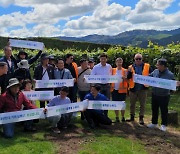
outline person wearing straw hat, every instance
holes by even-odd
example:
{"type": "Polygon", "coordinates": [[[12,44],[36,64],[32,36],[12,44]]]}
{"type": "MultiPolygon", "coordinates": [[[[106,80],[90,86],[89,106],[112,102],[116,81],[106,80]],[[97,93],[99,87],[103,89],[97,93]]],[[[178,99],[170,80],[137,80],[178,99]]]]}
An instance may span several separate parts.
{"type": "Polygon", "coordinates": [[[29,65],[27,60],[23,59],[25,60],[22,60],[17,64],[18,68],[16,69],[14,73],[14,77],[16,78],[21,82],[22,82],[27,79],[32,80],[29,69],[29,65]]]}
{"type": "MultiPolygon", "coordinates": [[[[28,109],[33,109],[37,108],[35,105],[31,104],[31,103],[26,97],[20,90],[20,84],[17,78],[11,78],[9,81],[6,92],[1,95],[0,98],[0,112],[6,113],[7,112],[12,112],[19,111],[22,109],[22,105],[23,105],[28,109]]],[[[15,123],[8,123],[3,125],[3,133],[4,137],[11,138],[14,136],[14,131],[15,123]]],[[[33,121],[31,120],[27,121],[25,121],[24,126],[24,130],[27,131],[33,131],[37,130],[33,127],[33,121]]]]}

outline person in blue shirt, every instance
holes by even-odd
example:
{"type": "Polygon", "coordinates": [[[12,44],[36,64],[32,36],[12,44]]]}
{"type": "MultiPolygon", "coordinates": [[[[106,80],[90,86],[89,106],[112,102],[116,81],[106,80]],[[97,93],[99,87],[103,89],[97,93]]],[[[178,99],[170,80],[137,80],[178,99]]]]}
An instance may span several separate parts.
{"type": "MultiPolygon", "coordinates": [[[[84,113],[86,119],[89,125],[89,127],[93,129],[100,124],[109,125],[113,124],[112,123],[111,119],[110,119],[104,114],[104,110],[91,109],[87,109],[84,113]]],[[[91,88],[90,93],[85,96],[84,100],[94,100],[105,101],[109,101],[109,99],[104,95],[100,93],[99,94],[100,88],[100,86],[98,85],[92,85],[91,88]]]]}
{"type": "MultiPolygon", "coordinates": [[[[64,114],[51,117],[48,118],[48,119],[52,126],[52,131],[55,133],[59,134],[60,132],[59,128],[67,128],[67,127],[70,122],[72,115],[72,113],[68,113],[64,114]]],[[[59,105],[70,104],[71,102],[69,98],[67,96],[69,92],[69,88],[64,86],[65,87],[62,87],[59,93],[61,95],[59,95],[55,97],[48,103],[46,108],[45,109],[45,114],[47,110],[48,111],[47,107],[50,107],[59,105]]]]}

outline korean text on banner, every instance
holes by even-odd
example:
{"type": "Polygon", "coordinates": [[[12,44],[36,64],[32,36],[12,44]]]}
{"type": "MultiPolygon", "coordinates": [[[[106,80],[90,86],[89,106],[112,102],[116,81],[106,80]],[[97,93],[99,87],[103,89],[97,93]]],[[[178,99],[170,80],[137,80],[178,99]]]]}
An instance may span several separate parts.
{"type": "Polygon", "coordinates": [[[28,99],[33,101],[38,100],[52,100],[50,99],[54,98],[54,91],[23,91],[23,93],[28,99]]]}
{"type": "Polygon", "coordinates": [[[161,88],[166,89],[172,90],[176,90],[177,82],[178,81],[173,80],[169,80],[165,79],[152,77],[148,76],[139,75],[135,74],[134,77],[134,82],[141,84],[149,85],[149,86],[161,88]]]}
{"type": "Polygon", "coordinates": [[[89,83],[118,83],[122,82],[122,76],[120,75],[85,75],[84,77],[86,82],[89,83]]]}
{"type": "Polygon", "coordinates": [[[74,79],[57,79],[53,80],[36,80],[35,87],[36,88],[55,88],[64,86],[69,87],[75,86],[74,85],[74,79]]]}

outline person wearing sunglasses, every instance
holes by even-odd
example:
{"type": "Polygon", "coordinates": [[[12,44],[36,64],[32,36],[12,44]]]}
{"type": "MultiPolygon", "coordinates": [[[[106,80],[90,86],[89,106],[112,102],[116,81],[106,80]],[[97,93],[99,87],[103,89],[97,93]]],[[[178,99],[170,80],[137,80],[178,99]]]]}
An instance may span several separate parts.
{"type": "Polygon", "coordinates": [[[148,86],[146,85],[139,84],[134,82],[133,79],[134,74],[142,75],[147,76],[152,72],[152,70],[149,64],[143,62],[143,58],[141,54],[140,55],[139,53],[134,56],[134,64],[133,64],[128,67],[127,79],[129,79],[129,88],[130,106],[130,119],[126,121],[134,121],[135,115],[136,102],[139,101],[140,103],[139,121],[139,124],[144,125],[144,119],[143,121],[145,110],[145,106],[147,95],[147,90],[148,86]]]}

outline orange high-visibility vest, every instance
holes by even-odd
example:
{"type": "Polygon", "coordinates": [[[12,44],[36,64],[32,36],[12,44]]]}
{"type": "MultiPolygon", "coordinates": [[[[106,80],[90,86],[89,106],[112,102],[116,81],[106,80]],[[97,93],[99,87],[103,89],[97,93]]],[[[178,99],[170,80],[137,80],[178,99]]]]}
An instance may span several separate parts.
{"type": "MultiPolygon", "coordinates": [[[[118,93],[127,93],[128,84],[127,81],[123,80],[123,82],[119,83],[119,88],[118,93]]],[[[125,76],[127,71],[126,69],[122,68],[121,71],[122,76],[125,76]]],[[[112,71],[112,75],[116,75],[117,69],[118,68],[113,68],[112,71]]],[[[111,93],[114,89],[115,85],[115,83],[112,83],[111,86],[111,93]]]]}
{"type": "Polygon", "coordinates": [[[78,79],[78,67],[76,63],[74,62],[72,62],[72,66],[74,67],[76,76],[76,79],[78,79]]]}
{"type": "MultiPolygon", "coordinates": [[[[134,88],[135,82],[134,84],[133,77],[134,73],[135,75],[135,71],[132,65],[131,65],[128,67],[132,69],[132,77],[133,78],[129,79],[129,88],[134,88]]],[[[149,75],[149,71],[150,65],[148,63],[144,63],[143,72],[142,70],[142,75],[147,76],[149,75]]],[[[148,85],[144,85],[146,87],[150,87],[148,85]]]]}

